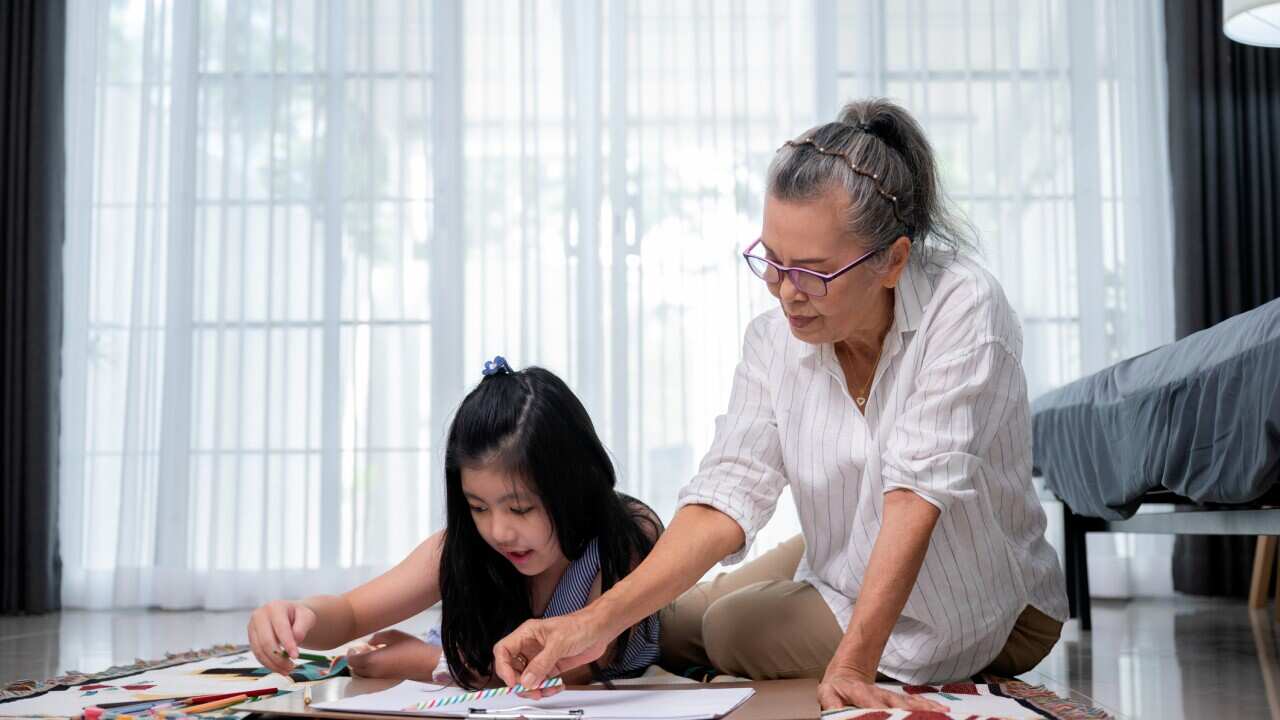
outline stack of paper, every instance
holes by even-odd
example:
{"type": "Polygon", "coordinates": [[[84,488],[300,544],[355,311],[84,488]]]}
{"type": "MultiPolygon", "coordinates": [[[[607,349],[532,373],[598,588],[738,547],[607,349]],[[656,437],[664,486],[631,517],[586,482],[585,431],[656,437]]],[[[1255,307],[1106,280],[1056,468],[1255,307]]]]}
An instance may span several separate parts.
{"type": "Polygon", "coordinates": [[[734,688],[683,690],[631,690],[563,691],[548,698],[536,700],[507,695],[418,711],[409,710],[423,701],[458,693],[458,689],[411,681],[406,681],[386,690],[313,705],[315,709],[341,712],[391,714],[424,717],[466,717],[474,709],[496,712],[520,709],[534,715],[550,715],[582,709],[581,720],[714,720],[727,714],[749,699],[756,692],[749,688],[734,688]]]}

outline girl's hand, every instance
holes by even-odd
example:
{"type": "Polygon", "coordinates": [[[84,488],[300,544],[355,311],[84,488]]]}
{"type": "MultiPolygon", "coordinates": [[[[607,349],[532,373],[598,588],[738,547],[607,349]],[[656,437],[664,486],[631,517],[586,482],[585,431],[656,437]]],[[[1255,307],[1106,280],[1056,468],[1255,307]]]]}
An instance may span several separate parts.
{"type": "Polygon", "coordinates": [[[429,681],[439,658],[440,649],[410,634],[397,630],[385,630],[374,634],[364,646],[351,648],[347,654],[348,665],[355,676],[370,678],[397,678],[429,681]]]}
{"type": "Polygon", "coordinates": [[[248,635],[251,648],[256,659],[265,667],[275,672],[286,675],[295,667],[292,660],[297,657],[300,645],[316,623],[316,613],[306,605],[292,601],[278,600],[267,603],[254,611],[248,624],[248,635]],[[279,653],[282,648],[286,655],[279,653]]]}
{"type": "Polygon", "coordinates": [[[822,711],[847,707],[866,708],[895,708],[946,713],[948,708],[938,703],[921,697],[903,694],[883,689],[877,686],[874,681],[853,670],[833,664],[829,666],[818,688],[818,697],[822,711]]]}

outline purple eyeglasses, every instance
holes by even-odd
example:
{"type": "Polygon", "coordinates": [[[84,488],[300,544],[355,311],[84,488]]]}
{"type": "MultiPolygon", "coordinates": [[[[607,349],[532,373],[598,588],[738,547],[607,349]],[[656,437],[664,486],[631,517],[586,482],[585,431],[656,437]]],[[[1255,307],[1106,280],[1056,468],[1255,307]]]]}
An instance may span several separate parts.
{"type": "Polygon", "coordinates": [[[824,274],[803,268],[783,266],[764,257],[751,254],[752,250],[763,241],[760,237],[744,250],[743,256],[754,273],[768,284],[773,285],[780,283],[782,277],[785,273],[796,288],[806,295],[814,297],[826,296],[828,283],[874,256],[880,250],[873,250],[864,254],[842,268],[830,274],[824,274]]]}

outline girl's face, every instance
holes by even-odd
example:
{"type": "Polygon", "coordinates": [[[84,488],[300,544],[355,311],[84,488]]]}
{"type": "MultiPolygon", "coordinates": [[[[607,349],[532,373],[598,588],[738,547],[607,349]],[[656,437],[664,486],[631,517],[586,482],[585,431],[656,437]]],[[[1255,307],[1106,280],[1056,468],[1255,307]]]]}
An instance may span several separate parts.
{"type": "Polygon", "coordinates": [[[535,577],[548,570],[563,565],[566,559],[561,550],[550,519],[537,495],[530,490],[524,479],[495,465],[475,468],[463,467],[461,473],[462,490],[470,506],[472,518],[480,534],[489,545],[514,565],[517,570],[527,577],[535,577]]]}
{"type": "MultiPolygon", "coordinates": [[[[910,244],[903,238],[890,251],[889,266],[885,268],[875,261],[863,263],[828,283],[826,296],[810,296],[801,291],[785,275],[779,283],[769,285],[769,290],[778,300],[790,323],[792,334],[799,340],[813,344],[841,342],[853,336],[878,327],[893,305],[893,288],[906,264],[910,244]]],[[[834,273],[861,255],[867,250],[848,241],[843,232],[845,205],[842,195],[830,192],[820,198],[807,202],[789,202],[767,195],[765,203],[761,243],[756,252],[779,264],[803,268],[825,274],[834,273]]]]}

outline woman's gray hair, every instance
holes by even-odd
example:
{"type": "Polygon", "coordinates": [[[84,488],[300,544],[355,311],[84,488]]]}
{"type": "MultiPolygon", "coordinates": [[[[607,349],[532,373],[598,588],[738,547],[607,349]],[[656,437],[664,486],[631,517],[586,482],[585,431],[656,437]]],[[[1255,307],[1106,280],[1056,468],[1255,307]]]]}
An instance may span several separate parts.
{"type": "Polygon", "coordinates": [[[924,263],[941,262],[962,253],[977,251],[973,227],[948,201],[942,189],[933,150],[918,122],[903,108],[889,100],[876,98],[851,102],[844,106],[836,121],[815,127],[779,149],[768,170],[767,191],[780,201],[814,201],[833,189],[841,190],[848,199],[845,220],[846,234],[868,250],[883,250],[904,234],[912,236],[912,254],[924,263]],[[897,213],[891,199],[896,197],[897,213]]]}

